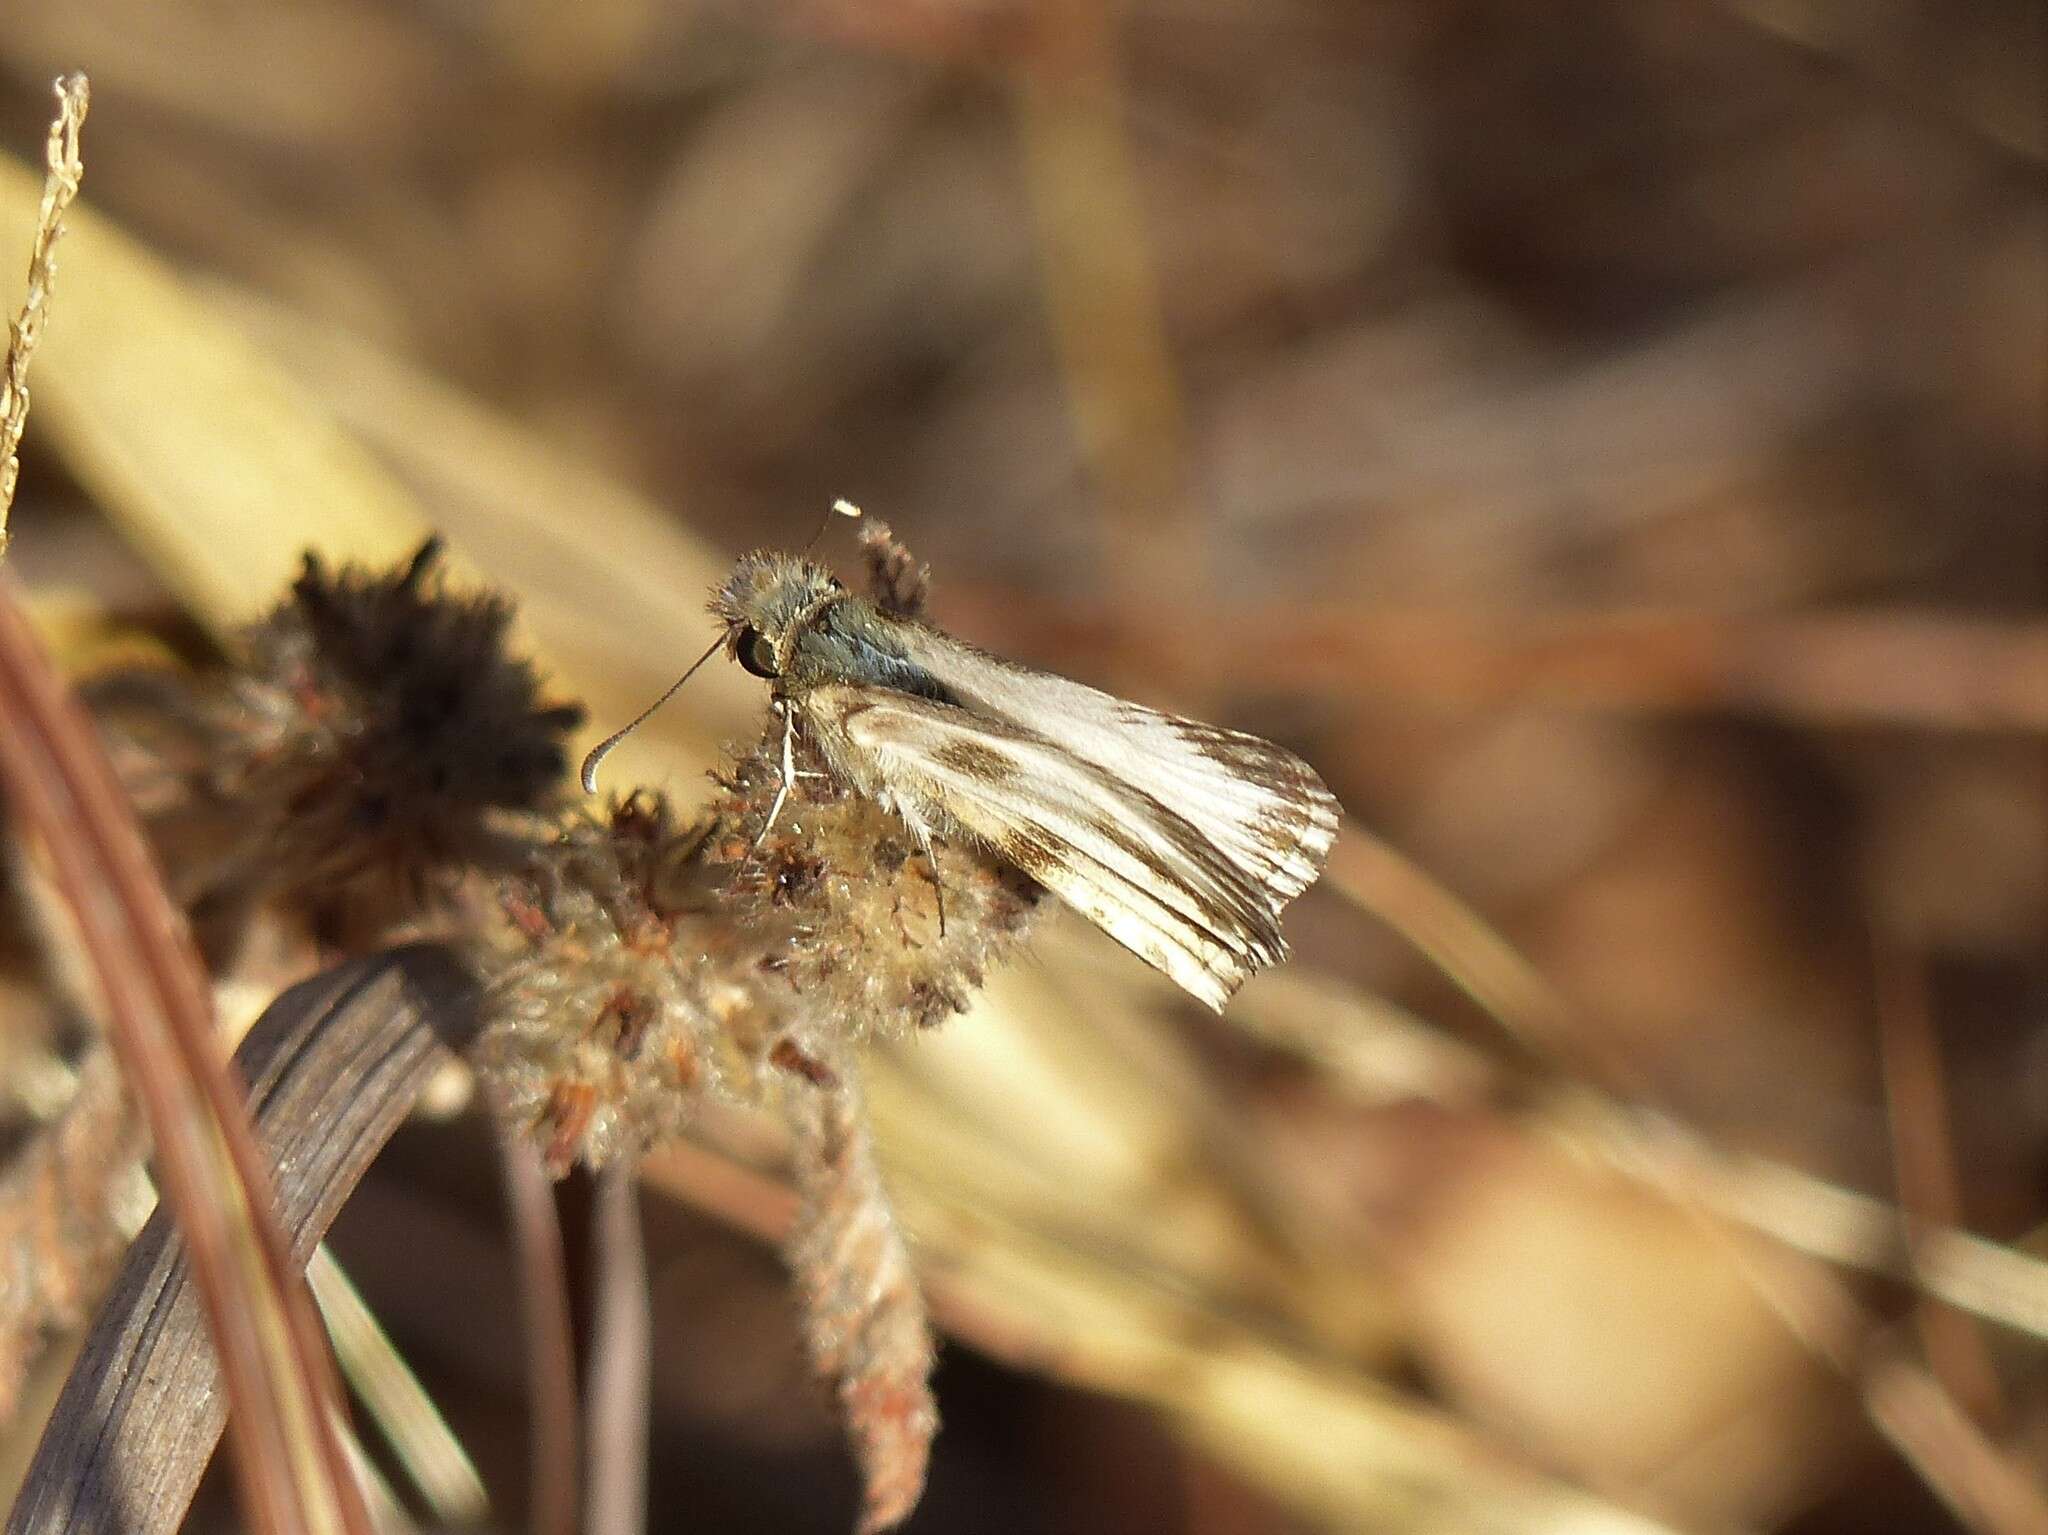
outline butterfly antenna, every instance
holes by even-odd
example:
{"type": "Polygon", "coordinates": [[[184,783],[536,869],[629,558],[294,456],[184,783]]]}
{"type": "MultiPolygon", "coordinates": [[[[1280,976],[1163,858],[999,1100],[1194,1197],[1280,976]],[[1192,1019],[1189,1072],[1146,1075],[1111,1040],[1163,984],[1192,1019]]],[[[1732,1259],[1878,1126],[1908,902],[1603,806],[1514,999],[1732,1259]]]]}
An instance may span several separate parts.
{"type": "Polygon", "coordinates": [[[722,637],[713,641],[711,645],[662,695],[624,727],[601,742],[587,755],[581,766],[580,777],[585,793],[595,794],[597,773],[602,762],[620,742],[664,705],[725,642],[722,637]]]}
{"type": "Polygon", "coordinates": [[[830,525],[835,515],[857,520],[864,515],[859,507],[847,499],[841,498],[835,500],[824,515],[815,531],[799,553],[807,553],[818,543],[830,525]]]}

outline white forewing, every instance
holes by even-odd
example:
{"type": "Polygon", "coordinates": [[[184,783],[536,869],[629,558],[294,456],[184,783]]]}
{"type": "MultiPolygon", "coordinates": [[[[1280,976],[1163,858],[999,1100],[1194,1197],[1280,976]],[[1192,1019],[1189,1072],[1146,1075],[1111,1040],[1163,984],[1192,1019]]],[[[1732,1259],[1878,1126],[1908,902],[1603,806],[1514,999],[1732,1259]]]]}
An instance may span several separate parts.
{"type": "Polygon", "coordinates": [[[911,628],[905,643],[912,657],[974,712],[1000,717],[1044,737],[1146,792],[1172,810],[1271,895],[1274,913],[1316,879],[1335,837],[1340,807],[1318,775],[1299,757],[1257,737],[1153,711],[1080,683],[1002,661],[927,628],[911,628]]]}
{"type": "Polygon", "coordinates": [[[1277,914],[1315,875],[1335,833],[1336,804],[1306,765],[1269,743],[1152,713],[1075,684],[1003,666],[962,648],[966,664],[933,674],[963,702],[960,708],[889,689],[846,685],[812,689],[803,700],[829,756],[916,823],[970,836],[1020,867],[1206,1004],[1218,1010],[1248,975],[1285,957],[1277,914]]]}

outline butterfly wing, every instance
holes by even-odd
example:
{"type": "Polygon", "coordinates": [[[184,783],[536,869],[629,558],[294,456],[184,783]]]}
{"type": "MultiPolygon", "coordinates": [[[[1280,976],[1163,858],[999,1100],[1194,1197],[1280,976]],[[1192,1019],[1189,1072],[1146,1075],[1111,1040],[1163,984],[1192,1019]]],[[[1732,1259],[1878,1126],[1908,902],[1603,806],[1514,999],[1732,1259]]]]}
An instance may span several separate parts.
{"type": "Polygon", "coordinates": [[[1057,739],[1060,745],[1118,778],[1140,785],[1171,809],[1261,889],[1271,893],[1275,913],[1317,878],[1335,837],[1341,807],[1313,769],[1293,753],[1255,736],[1154,711],[1069,679],[1016,666],[921,625],[906,647],[914,660],[973,713],[997,716],[1057,739]]]}
{"type": "Polygon", "coordinates": [[[1154,773],[1142,745],[1125,748],[1129,777],[1068,748],[1063,717],[1047,717],[1057,739],[1006,716],[883,688],[835,685],[811,689],[802,701],[825,746],[875,797],[920,824],[978,842],[1015,864],[1210,1007],[1219,1009],[1250,974],[1285,957],[1278,910],[1311,879],[1334,832],[1335,804],[1304,764],[1252,737],[1230,737],[1232,751],[1258,747],[1295,765],[1321,797],[1301,792],[1293,802],[1306,833],[1284,840],[1269,828],[1246,833],[1225,819],[1229,805],[1263,807],[1273,792],[1231,798],[1222,771],[1154,773]]]}

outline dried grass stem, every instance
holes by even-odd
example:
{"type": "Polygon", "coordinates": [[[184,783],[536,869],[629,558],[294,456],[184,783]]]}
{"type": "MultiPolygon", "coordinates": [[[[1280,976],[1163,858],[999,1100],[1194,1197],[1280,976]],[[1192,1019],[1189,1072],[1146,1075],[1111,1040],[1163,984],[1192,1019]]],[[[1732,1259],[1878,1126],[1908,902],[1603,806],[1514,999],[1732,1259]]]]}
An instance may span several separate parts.
{"type": "Polygon", "coordinates": [[[0,554],[4,554],[8,540],[7,524],[19,473],[18,452],[30,403],[27,379],[29,364],[39,343],[54,282],[54,248],[63,231],[63,216],[78,193],[84,170],[78,140],[89,106],[89,82],[83,73],[64,74],[54,84],[59,110],[50,130],[46,152],[46,175],[28,271],[28,292],[22,308],[10,325],[4,368],[0,373],[0,554]]]}

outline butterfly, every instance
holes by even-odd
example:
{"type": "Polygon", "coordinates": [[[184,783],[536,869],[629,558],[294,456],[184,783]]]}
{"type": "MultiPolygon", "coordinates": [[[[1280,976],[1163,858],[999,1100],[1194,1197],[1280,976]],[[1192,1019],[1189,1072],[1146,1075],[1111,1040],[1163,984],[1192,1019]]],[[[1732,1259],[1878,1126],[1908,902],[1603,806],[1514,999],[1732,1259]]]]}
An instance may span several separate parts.
{"type": "MultiPolygon", "coordinates": [[[[1157,712],[1076,682],[1000,659],[845,588],[824,567],[787,552],[759,551],[742,556],[710,601],[724,633],[696,664],[722,648],[746,671],[769,682],[783,720],[782,781],[761,836],[773,825],[797,777],[793,741],[800,730],[834,779],[898,816],[924,851],[937,839],[974,845],[1017,867],[1200,1001],[1218,1011],[1250,975],[1286,958],[1280,911],[1318,877],[1336,833],[1341,808],[1319,776],[1299,757],[1258,737],[1157,712]]],[[[631,724],[585,759],[583,785],[594,793],[597,764],[631,724]]]]}

